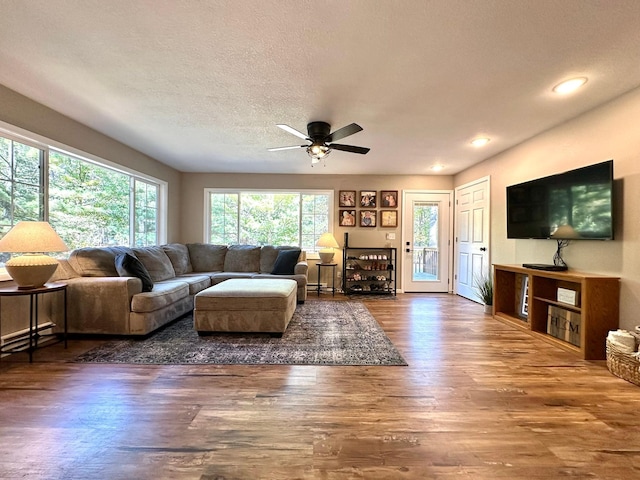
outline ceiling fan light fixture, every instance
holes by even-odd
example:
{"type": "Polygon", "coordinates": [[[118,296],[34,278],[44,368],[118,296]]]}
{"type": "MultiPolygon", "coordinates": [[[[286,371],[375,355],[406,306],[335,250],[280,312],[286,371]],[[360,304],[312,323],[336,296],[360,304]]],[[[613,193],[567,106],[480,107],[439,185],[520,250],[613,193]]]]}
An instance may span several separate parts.
{"type": "Polygon", "coordinates": [[[319,144],[313,144],[307,147],[307,152],[309,156],[310,156],[312,160],[312,164],[317,163],[321,160],[328,156],[331,150],[328,146],[319,144]]]}

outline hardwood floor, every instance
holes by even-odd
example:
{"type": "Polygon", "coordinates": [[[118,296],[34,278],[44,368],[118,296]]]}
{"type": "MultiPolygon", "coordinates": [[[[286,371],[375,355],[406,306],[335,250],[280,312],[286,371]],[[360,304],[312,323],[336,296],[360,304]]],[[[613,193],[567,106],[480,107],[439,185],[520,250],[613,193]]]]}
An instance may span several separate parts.
{"type": "Polygon", "coordinates": [[[410,365],[406,367],[225,366],[153,366],[78,364],[68,361],[99,342],[95,340],[71,340],[66,351],[59,344],[37,351],[33,365],[21,354],[2,359],[0,366],[0,478],[5,479],[380,479],[632,479],[640,477],[640,388],[611,375],[602,361],[585,361],[484,315],[482,306],[449,294],[403,294],[395,300],[363,300],[410,365]]]}

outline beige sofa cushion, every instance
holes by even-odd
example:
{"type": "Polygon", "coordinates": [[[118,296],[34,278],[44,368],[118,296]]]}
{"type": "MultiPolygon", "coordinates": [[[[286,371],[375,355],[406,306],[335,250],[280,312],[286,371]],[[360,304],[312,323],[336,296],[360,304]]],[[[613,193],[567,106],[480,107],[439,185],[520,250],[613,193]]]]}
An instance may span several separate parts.
{"type": "Polygon", "coordinates": [[[151,247],[136,248],[132,249],[134,254],[146,268],[154,283],[157,282],[174,278],[176,274],[170,259],[160,246],[149,246],[151,247]]]}
{"type": "Polygon", "coordinates": [[[192,273],[188,274],[177,276],[173,279],[165,281],[168,282],[178,281],[187,283],[189,286],[189,294],[194,295],[199,292],[211,286],[212,282],[210,276],[205,274],[197,274],[192,273]]]}
{"type": "Polygon", "coordinates": [[[68,260],[70,266],[80,275],[84,277],[117,277],[119,276],[115,266],[115,256],[121,253],[132,253],[132,249],[127,247],[86,247],[72,251],[68,260]]]}
{"type": "Polygon", "coordinates": [[[175,275],[182,275],[193,271],[188,249],[186,245],[175,243],[162,245],[163,250],[169,258],[175,271],[175,275]]]}
{"type": "Polygon", "coordinates": [[[198,243],[191,243],[186,245],[189,252],[191,264],[194,272],[211,272],[222,271],[224,268],[225,257],[227,252],[227,247],[223,245],[217,245],[198,243]]]}
{"type": "Polygon", "coordinates": [[[224,272],[260,272],[260,256],[261,246],[244,245],[233,245],[228,247],[227,253],[225,257],[224,268],[224,272]]]}
{"type": "Polygon", "coordinates": [[[155,284],[152,292],[144,292],[134,295],[131,302],[131,311],[141,313],[154,311],[166,307],[183,298],[189,296],[189,285],[185,282],[161,282],[155,284]]]}

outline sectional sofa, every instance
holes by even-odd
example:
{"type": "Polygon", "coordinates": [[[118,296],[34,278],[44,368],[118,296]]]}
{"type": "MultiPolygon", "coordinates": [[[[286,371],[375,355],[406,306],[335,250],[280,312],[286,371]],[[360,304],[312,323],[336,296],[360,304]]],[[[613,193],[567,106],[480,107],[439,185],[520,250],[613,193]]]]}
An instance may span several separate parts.
{"type": "Polygon", "coordinates": [[[194,306],[194,295],[208,287],[232,278],[264,279],[269,278],[290,278],[297,282],[297,303],[306,301],[307,276],[308,268],[304,255],[297,247],[288,247],[239,245],[225,246],[198,243],[184,244],[174,243],[165,245],[137,248],[119,247],[83,248],[72,251],[68,260],[62,260],[52,280],[68,282],[68,333],[131,335],[145,335],[192,310],[194,306]],[[123,270],[123,259],[131,260],[144,272],[141,276],[137,270],[123,270]]]}

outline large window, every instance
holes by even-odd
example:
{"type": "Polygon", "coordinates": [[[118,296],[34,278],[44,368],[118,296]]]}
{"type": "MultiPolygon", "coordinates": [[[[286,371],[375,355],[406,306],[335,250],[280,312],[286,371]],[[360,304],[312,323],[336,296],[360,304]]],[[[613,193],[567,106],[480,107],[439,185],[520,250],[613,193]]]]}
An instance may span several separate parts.
{"type": "Polygon", "coordinates": [[[211,189],[207,191],[207,242],[215,244],[290,245],[299,246],[308,252],[313,252],[317,250],[315,243],[322,233],[329,231],[333,199],[333,191],[238,191],[211,189]]]}
{"type": "MultiPolygon", "coordinates": [[[[59,150],[62,146],[49,146],[46,139],[24,140],[21,133],[8,131],[0,136],[0,238],[21,220],[48,220],[70,249],[89,246],[123,245],[134,246],[155,245],[165,240],[160,227],[162,215],[167,215],[160,210],[161,184],[135,174],[115,169],[97,159],[93,160],[59,150]]],[[[0,267],[9,258],[9,254],[0,254],[0,267]]]]}
{"type": "Polygon", "coordinates": [[[49,157],[49,221],[69,247],[123,245],[139,246],[154,245],[158,243],[157,227],[158,219],[157,201],[159,186],[132,176],[62,152],[51,150],[49,157]]]}

